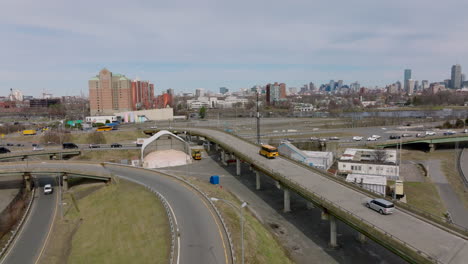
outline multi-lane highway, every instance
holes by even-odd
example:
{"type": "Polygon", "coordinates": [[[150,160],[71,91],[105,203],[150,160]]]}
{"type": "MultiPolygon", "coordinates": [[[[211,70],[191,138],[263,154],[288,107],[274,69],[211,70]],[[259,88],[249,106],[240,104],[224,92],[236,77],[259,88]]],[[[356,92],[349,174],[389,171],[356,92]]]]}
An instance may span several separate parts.
{"type": "MultiPolygon", "coordinates": [[[[118,176],[131,179],[143,185],[156,190],[164,196],[173,211],[179,231],[176,248],[178,252],[175,256],[179,259],[176,263],[205,263],[209,264],[222,263],[228,264],[233,263],[231,249],[227,234],[211,203],[195,190],[179,180],[153,171],[108,164],[104,168],[96,164],[70,162],[62,163],[58,162],[50,163],[34,163],[40,167],[53,168],[58,171],[68,168],[85,172],[91,169],[103,173],[102,171],[111,172],[118,176]]],[[[12,246],[8,255],[1,264],[14,263],[34,263],[43,247],[45,239],[49,231],[54,212],[56,201],[56,193],[52,195],[43,195],[41,187],[37,193],[30,215],[24,224],[21,232],[12,246]]],[[[7,169],[16,168],[18,171],[27,167],[11,164],[5,166],[1,166],[0,169],[7,169]]],[[[40,178],[40,186],[52,182],[53,178],[40,178]]]]}
{"type": "Polygon", "coordinates": [[[363,219],[381,233],[403,242],[411,252],[419,251],[442,263],[464,263],[468,257],[468,244],[466,239],[440,228],[403,211],[398,209],[393,215],[381,215],[363,206],[363,200],[368,197],[362,193],[345,186],[304,167],[283,158],[278,158],[270,160],[258,155],[259,147],[226,133],[212,129],[186,128],[191,133],[204,136],[215,142],[264,171],[279,175],[285,180],[302,186],[309,192],[317,197],[322,197],[345,210],[352,212],[354,216],[363,219]]]}
{"type": "Polygon", "coordinates": [[[180,232],[180,263],[204,263],[208,264],[231,263],[231,254],[227,236],[224,231],[222,224],[215,214],[208,201],[204,199],[193,189],[173,178],[159,175],[157,173],[145,170],[128,168],[120,166],[106,165],[107,168],[117,176],[122,176],[129,177],[160,192],[166,199],[173,209],[175,214],[180,232]]]}
{"type": "Polygon", "coordinates": [[[28,217],[25,221],[22,228],[10,248],[5,257],[0,262],[0,264],[21,263],[36,263],[51,228],[52,222],[54,217],[57,200],[58,192],[47,195],[43,194],[42,187],[46,184],[51,184],[55,185],[55,180],[53,177],[45,176],[38,177],[39,188],[37,188],[34,200],[28,217]]]}

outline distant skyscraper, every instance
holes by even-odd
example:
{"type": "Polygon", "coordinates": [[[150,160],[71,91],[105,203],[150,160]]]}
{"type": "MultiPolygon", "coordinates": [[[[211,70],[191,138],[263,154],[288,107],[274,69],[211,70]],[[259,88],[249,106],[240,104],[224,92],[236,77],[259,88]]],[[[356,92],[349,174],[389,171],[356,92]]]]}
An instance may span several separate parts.
{"type": "Polygon", "coordinates": [[[443,83],[444,83],[445,87],[447,88],[451,87],[451,80],[449,79],[445,79],[443,83]]]}
{"type": "Polygon", "coordinates": [[[466,78],[465,74],[461,74],[461,84],[463,88],[463,83],[465,82],[466,78]]]}
{"type": "Polygon", "coordinates": [[[425,90],[429,88],[429,84],[428,80],[422,80],[422,82],[421,86],[422,90],[425,90]]]}
{"type": "Polygon", "coordinates": [[[330,91],[333,92],[335,88],[335,84],[334,80],[330,80],[329,85],[330,91]]]}
{"type": "Polygon", "coordinates": [[[280,98],[284,98],[283,99],[287,97],[286,89],[286,85],[285,83],[281,83],[280,85],[279,83],[280,98]]]}
{"type": "Polygon", "coordinates": [[[407,93],[408,90],[407,83],[408,80],[412,78],[412,73],[411,69],[405,69],[404,72],[404,80],[403,85],[404,83],[404,89],[407,93]]]}
{"type": "Polygon", "coordinates": [[[310,82],[309,85],[309,90],[311,91],[315,91],[316,89],[316,88],[313,82],[310,82]]]}
{"type": "Polygon", "coordinates": [[[198,88],[197,90],[196,88],[195,95],[198,99],[198,97],[203,97],[205,94],[205,92],[203,88],[198,88]]]}
{"type": "Polygon", "coordinates": [[[413,94],[414,92],[415,85],[415,81],[411,79],[410,79],[406,81],[405,85],[407,88],[406,92],[409,94],[413,94]]]}
{"type": "Polygon", "coordinates": [[[414,83],[414,92],[419,91],[419,81],[416,80],[414,83]]]}
{"type": "Polygon", "coordinates": [[[343,80],[339,80],[337,84],[337,89],[341,89],[343,85],[343,80]]]}
{"type": "Polygon", "coordinates": [[[219,90],[221,94],[225,94],[230,90],[228,88],[224,87],[220,87],[219,90]]]}
{"type": "Polygon", "coordinates": [[[456,89],[460,89],[461,87],[461,67],[458,63],[457,65],[453,65],[451,71],[451,88],[456,89]]]}

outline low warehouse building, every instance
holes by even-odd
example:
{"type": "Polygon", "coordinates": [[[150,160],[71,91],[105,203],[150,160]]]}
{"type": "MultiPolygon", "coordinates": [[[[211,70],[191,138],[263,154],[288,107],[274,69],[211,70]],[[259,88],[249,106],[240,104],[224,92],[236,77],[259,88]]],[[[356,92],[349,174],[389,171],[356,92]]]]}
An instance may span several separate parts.
{"type": "Polygon", "coordinates": [[[299,149],[289,142],[284,142],[279,145],[278,150],[280,154],[287,157],[303,163],[309,166],[314,167],[325,170],[327,170],[332,166],[333,162],[333,152],[308,151],[304,151],[299,149]]]}
{"type": "Polygon", "coordinates": [[[383,176],[366,175],[360,174],[348,174],[345,181],[350,182],[356,184],[362,187],[363,188],[378,194],[385,196],[386,194],[387,179],[383,176]]]}

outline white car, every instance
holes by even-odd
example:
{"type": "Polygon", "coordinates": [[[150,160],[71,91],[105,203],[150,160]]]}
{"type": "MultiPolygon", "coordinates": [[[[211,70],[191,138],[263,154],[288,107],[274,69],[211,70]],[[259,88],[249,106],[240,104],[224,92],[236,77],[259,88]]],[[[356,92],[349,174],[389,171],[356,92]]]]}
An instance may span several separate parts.
{"type": "Polygon", "coordinates": [[[382,137],[378,135],[372,135],[373,138],[378,139],[382,137]]]}
{"type": "Polygon", "coordinates": [[[33,147],[33,151],[42,151],[45,149],[43,147],[37,146],[35,147],[33,147]]]}
{"type": "Polygon", "coordinates": [[[436,135],[436,133],[432,131],[427,131],[424,133],[428,136],[436,135]]]}
{"type": "Polygon", "coordinates": [[[364,137],[358,136],[354,136],[352,139],[355,141],[361,141],[363,138],[364,137]]]}
{"type": "Polygon", "coordinates": [[[44,194],[51,194],[53,192],[53,188],[52,188],[51,184],[48,184],[44,185],[44,194]]]}
{"type": "Polygon", "coordinates": [[[374,137],[369,137],[368,136],[367,141],[375,141],[378,139],[374,137]]]}

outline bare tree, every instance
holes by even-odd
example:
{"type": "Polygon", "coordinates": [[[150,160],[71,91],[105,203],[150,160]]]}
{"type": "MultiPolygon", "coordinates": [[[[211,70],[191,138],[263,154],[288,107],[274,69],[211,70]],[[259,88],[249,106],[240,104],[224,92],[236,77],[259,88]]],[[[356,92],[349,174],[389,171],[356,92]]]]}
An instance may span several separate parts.
{"type": "Polygon", "coordinates": [[[387,152],[383,149],[378,149],[373,152],[373,155],[374,161],[381,163],[385,162],[386,161],[388,157],[387,152]]]}

